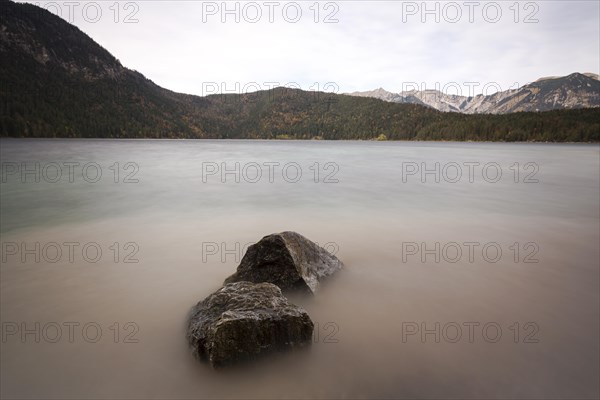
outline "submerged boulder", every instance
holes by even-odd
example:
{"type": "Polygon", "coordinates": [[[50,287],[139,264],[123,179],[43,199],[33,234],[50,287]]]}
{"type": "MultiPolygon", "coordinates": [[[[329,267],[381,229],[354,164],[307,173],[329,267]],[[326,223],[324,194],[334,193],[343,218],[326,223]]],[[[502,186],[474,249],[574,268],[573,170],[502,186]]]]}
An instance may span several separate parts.
{"type": "Polygon", "coordinates": [[[313,293],[317,291],[321,279],[330,275],[339,270],[343,267],[343,263],[336,257],[323,248],[298,233],[288,231],[263,237],[260,241],[249,247],[235,273],[225,280],[225,284],[238,281],[263,282],[270,282],[285,290],[293,290],[308,291],[313,293]]]}
{"type": "Polygon", "coordinates": [[[199,358],[209,361],[212,366],[216,368],[253,358],[266,353],[309,345],[312,341],[313,323],[304,309],[292,304],[283,296],[280,288],[270,283],[237,282],[226,285],[197,304],[192,310],[188,326],[187,337],[195,355],[199,358]]]}

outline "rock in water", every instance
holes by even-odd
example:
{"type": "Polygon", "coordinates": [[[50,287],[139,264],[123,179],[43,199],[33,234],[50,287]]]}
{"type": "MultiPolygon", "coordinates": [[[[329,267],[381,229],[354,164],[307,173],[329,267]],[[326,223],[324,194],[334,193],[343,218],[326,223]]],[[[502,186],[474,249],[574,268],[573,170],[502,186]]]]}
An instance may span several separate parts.
{"type": "Polygon", "coordinates": [[[270,282],[285,290],[307,290],[313,293],[317,291],[321,279],[330,275],[339,270],[343,267],[343,263],[329,252],[303,236],[294,232],[283,232],[266,236],[257,243],[249,247],[235,273],[225,280],[225,284],[238,281],[263,282],[270,282]]]}
{"type": "Polygon", "coordinates": [[[187,333],[188,340],[193,349],[194,354],[201,359],[207,360],[216,368],[253,358],[265,353],[310,345],[314,324],[304,309],[292,304],[283,296],[280,288],[270,283],[237,282],[226,285],[197,304],[192,310],[187,333]]]}

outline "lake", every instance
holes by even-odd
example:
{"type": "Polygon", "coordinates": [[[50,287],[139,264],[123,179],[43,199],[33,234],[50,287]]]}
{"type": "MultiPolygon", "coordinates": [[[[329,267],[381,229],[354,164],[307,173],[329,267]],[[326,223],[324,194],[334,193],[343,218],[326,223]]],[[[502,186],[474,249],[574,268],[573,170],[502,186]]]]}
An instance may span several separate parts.
{"type": "Polygon", "coordinates": [[[595,398],[599,397],[600,275],[600,146],[571,144],[314,141],[144,140],[50,140],[4,139],[0,141],[1,173],[0,233],[2,237],[1,290],[1,394],[3,398],[165,398],[595,398]],[[269,233],[294,230],[333,252],[347,267],[325,283],[313,298],[293,296],[290,300],[306,309],[316,326],[310,350],[274,355],[252,364],[217,372],[193,358],[185,340],[186,315],[194,304],[216,290],[235,269],[247,247],[269,233]]]}

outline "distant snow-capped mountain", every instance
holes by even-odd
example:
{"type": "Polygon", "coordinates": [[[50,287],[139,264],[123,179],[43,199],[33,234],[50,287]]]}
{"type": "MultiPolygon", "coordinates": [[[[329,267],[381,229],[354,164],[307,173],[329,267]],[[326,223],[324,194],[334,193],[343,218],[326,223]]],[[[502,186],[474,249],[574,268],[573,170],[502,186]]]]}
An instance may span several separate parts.
{"type": "Polygon", "coordinates": [[[393,93],[381,88],[371,91],[349,93],[354,96],[377,98],[389,102],[418,104],[428,106],[440,111],[473,114],[487,113],[494,114],[501,114],[524,111],[547,111],[557,109],[589,108],[600,107],[600,82],[598,74],[588,73],[574,73],[563,77],[545,77],[519,88],[495,93],[491,95],[479,95],[471,97],[447,94],[437,90],[416,91],[416,90],[393,93]]]}

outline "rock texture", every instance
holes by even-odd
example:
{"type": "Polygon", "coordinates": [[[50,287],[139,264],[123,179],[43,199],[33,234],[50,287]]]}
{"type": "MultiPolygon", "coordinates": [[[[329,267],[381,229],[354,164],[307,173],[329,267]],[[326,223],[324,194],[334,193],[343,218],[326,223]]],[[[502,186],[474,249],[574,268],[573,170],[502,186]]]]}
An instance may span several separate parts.
{"type": "Polygon", "coordinates": [[[307,313],[302,308],[292,304],[283,296],[279,287],[269,283],[236,282],[226,285],[197,304],[192,310],[188,326],[187,337],[195,355],[201,359],[208,360],[213,367],[217,368],[257,357],[266,353],[304,346],[311,344],[314,325],[307,313]]]}
{"type": "Polygon", "coordinates": [[[431,107],[437,110],[445,112],[456,112],[468,114],[479,114],[483,113],[500,114],[528,111],[546,111],[560,109],[592,108],[600,107],[600,81],[597,74],[589,73],[574,73],[563,77],[547,77],[517,88],[498,92],[490,95],[477,95],[472,97],[450,94],[437,90],[414,90],[397,93],[389,92],[381,88],[371,91],[349,93],[353,96],[377,98],[388,102],[417,104],[431,107]]]}
{"type": "Polygon", "coordinates": [[[257,243],[249,247],[235,273],[225,280],[225,284],[239,281],[262,282],[270,282],[285,290],[292,290],[316,292],[319,286],[319,281],[341,269],[343,266],[342,262],[329,252],[303,236],[294,232],[284,232],[266,236],[257,243]]]}

